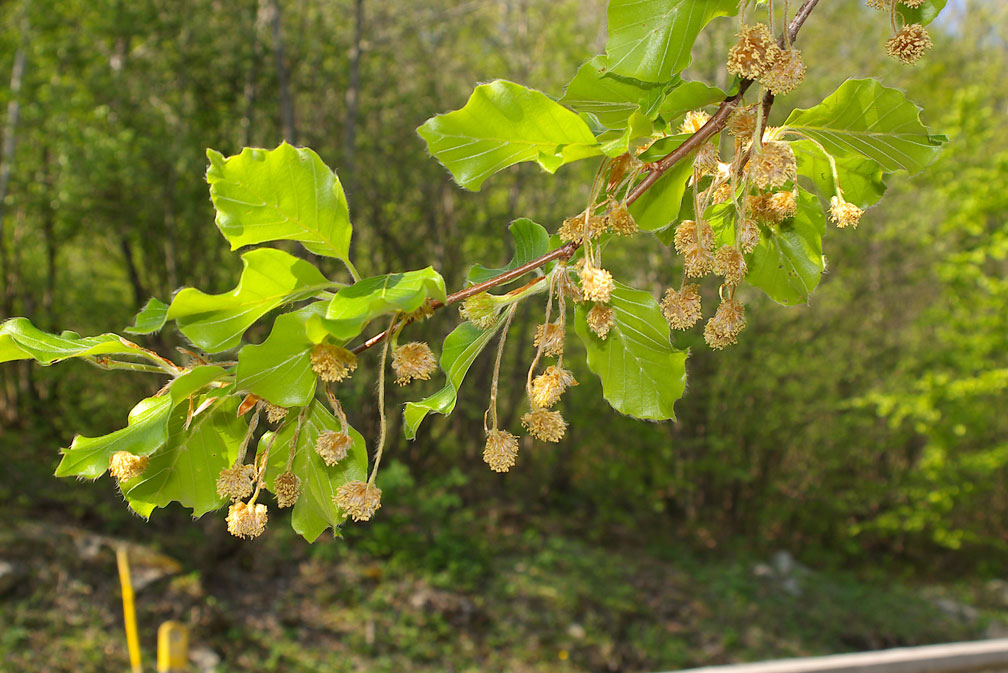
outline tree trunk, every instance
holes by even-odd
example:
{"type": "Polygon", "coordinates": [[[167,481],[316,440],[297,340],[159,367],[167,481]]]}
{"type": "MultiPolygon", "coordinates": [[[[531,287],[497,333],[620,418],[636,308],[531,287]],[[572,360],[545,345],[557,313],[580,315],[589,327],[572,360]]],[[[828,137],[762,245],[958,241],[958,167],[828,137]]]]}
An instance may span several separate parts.
{"type": "Polygon", "coordinates": [[[274,52],[279,92],[279,99],[284,138],[288,142],[293,145],[297,145],[297,136],[294,106],[290,92],[289,71],[286,61],[280,9],[275,0],[269,0],[269,8],[271,15],[271,22],[274,45],[274,52]]]}
{"type": "Polygon", "coordinates": [[[344,176],[343,185],[348,197],[355,191],[356,178],[355,163],[355,150],[359,97],[360,93],[360,74],[361,44],[363,28],[363,0],[354,0],[354,16],[355,24],[353,40],[350,53],[349,74],[349,83],[345,94],[346,112],[346,117],[344,129],[344,176]]]}
{"type": "Polygon", "coordinates": [[[3,130],[3,144],[0,150],[0,277],[3,281],[4,289],[3,295],[0,299],[0,314],[7,317],[12,314],[14,295],[14,281],[17,275],[12,267],[4,224],[5,214],[4,203],[7,195],[16,146],[17,130],[20,114],[20,94],[26,63],[26,54],[29,38],[29,26],[27,14],[23,13],[21,21],[21,45],[15,55],[10,82],[10,98],[3,130]]]}
{"type": "Polygon", "coordinates": [[[251,16],[252,20],[250,33],[251,47],[250,59],[244,88],[245,112],[241,121],[242,133],[240,147],[247,147],[253,144],[253,138],[255,107],[257,96],[257,89],[258,63],[261,57],[262,48],[259,37],[258,18],[258,4],[257,0],[251,6],[251,16]]]}

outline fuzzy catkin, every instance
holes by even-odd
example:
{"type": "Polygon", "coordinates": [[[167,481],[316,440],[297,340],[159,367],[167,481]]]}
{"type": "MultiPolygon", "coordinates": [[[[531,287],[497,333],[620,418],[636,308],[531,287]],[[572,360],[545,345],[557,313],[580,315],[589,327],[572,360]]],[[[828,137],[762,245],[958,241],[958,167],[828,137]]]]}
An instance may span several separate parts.
{"type": "Polygon", "coordinates": [[[431,374],[437,371],[438,366],[436,358],[428,345],[422,342],[411,342],[397,347],[393,352],[392,359],[392,367],[396,377],[396,383],[402,386],[414,380],[429,380],[431,374]]]}
{"type": "Polygon", "coordinates": [[[491,430],[487,436],[483,454],[483,459],[492,470],[499,473],[506,472],[515,465],[519,448],[516,436],[506,431],[496,430],[491,430]]]}
{"type": "Polygon", "coordinates": [[[555,405],[559,400],[568,387],[578,385],[570,371],[555,365],[551,365],[541,374],[533,380],[531,397],[534,407],[548,408],[555,405]]]}
{"type": "Polygon", "coordinates": [[[313,370],[322,381],[329,382],[339,382],[350,376],[357,366],[357,359],[355,354],[348,349],[332,344],[318,344],[312,350],[310,356],[310,362],[313,370]]]}
{"type": "Polygon", "coordinates": [[[531,436],[542,441],[554,443],[559,442],[563,437],[567,427],[567,423],[559,412],[545,409],[536,409],[523,415],[521,420],[522,424],[528,431],[531,436]]]}
{"type": "Polygon", "coordinates": [[[735,74],[747,79],[756,79],[768,68],[772,65],[780,50],[776,44],[766,24],[759,23],[754,25],[744,25],[737,34],[738,42],[730,49],[727,61],[727,68],[730,73],[735,74]]]}
{"type": "Polygon", "coordinates": [[[381,506],[380,500],[382,492],[380,488],[363,481],[356,480],[347,482],[339,487],[336,494],[333,498],[333,502],[351,518],[355,521],[369,521],[375,513],[381,506]]]}
{"type": "Polygon", "coordinates": [[[886,49],[889,55],[899,61],[906,64],[915,64],[933,45],[929,33],[921,24],[909,24],[900,29],[886,44],[886,49]]]}
{"type": "Polygon", "coordinates": [[[698,322],[702,315],[699,288],[698,284],[688,284],[678,291],[671,288],[667,289],[660,305],[663,315],[673,329],[682,330],[688,329],[698,322]]]}

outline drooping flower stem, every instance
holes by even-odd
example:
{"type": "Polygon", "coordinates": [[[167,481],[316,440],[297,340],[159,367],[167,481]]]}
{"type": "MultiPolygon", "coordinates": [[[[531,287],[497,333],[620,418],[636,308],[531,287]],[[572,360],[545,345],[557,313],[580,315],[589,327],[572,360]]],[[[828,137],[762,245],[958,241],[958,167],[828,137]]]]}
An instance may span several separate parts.
{"type": "Polygon", "coordinates": [[[497,407],[497,396],[498,390],[499,374],[505,343],[513,316],[517,309],[517,305],[513,305],[508,310],[499,341],[494,367],[490,392],[489,412],[491,419],[491,424],[489,428],[486,427],[486,419],[484,416],[484,428],[487,433],[493,430],[497,430],[498,426],[497,407]]]}
{"type": "MultiPolygon", "coordinates": [[[[391,339],[385,338],[380,363],[378,387],[379,433],[378,441],[376,446],[374,464],[367,483],[369,487],[374,486],[376,477],[382,457],[387,431],[387,425],[385,411],[385,370],[387,365],[389,346],[391,339]]],[[[394,314],[385,334],[396,334],[396,323],[399,315],[394,314]]]]}

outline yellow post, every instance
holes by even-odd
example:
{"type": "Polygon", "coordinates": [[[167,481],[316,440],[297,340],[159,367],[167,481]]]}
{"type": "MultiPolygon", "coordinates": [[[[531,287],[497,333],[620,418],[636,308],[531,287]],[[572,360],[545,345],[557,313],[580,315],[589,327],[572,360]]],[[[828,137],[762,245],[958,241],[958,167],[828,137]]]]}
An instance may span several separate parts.
{"type": "Polygon", "coordinates": [[[183,673],[187,670],[188,662],[188,628],[182,624],[174,621],[166,621],[158,628],[158,673],[183,673]]]}
{"type": "Polygon", "coordinates": [[[141,655],[138,637],[134,598],[127,553],[125,547],[119,547],[116,552],[117,562],[121,586],[124,618],[127,643],[131,666],[133,673],[142,673],[141,655]]]}

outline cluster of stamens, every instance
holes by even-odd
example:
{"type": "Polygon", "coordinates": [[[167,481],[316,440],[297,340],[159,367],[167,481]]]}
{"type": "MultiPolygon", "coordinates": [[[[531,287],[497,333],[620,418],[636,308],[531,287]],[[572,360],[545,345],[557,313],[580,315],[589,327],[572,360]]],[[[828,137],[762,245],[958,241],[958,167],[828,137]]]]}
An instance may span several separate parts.
{"type": "Polygon", "coordinates": [[[240,501],[231,505],[226,519],[228,533],[240,538],[255,538],[262,534],[268,521],[267,507],[262,504],[251,503],[247,504],[240,501]]]}
{"type": "Polygon", "coordinates": [[[829,214],[831,219],[838,228],[852,227],[856,228],[864,211],[855,205],[846,201],[840,196],[835,196],[831,197],[829,214]]]}
{"type": "Polygon", "coordinates": [[[334,466],[344,459],[353,445],[353,440],[345,429],[341,431],[326,431],[320,434],[316,442],[315,451],[329,467],[334,466]]]}
{"type": "Polygon", "coordinates": [[[521,422],[531,436],[542,441],[556,443],[562,439],[565,433],[567,425],[560,412],[539,408],[526,413],[522,416],[521,422]]]}
{"type": "Polygon", "coordinates": [[[312,368],[321,380],[327,382],[339,382],[350,376],[357,366],[357,359],[355,354],[348,349],[332,344],[323,343],[315,346],[311,351],[310,360],[312,368]]]}
{"type": "Polygon", "coordinates": [[[544,354],[553,357],[560,356],[564,353],[565,339],[565,332],[564,325],[560,322],[551,322],[538,325],[535,334],[533,344],[537,348],[541,346],[544,354]]]}
{"type": "Polygon", "coordinates": [[[276,497],[278,507],[284,508],[293,506],[299,498],[301,491],[301,479],[288,470],[275,478],[273,491],[276,497]]]}
{"type": "Polygon", "coordinates": [[[369,521],[381,505],[380,501],[382,492],[378,487],[363,481],[356,480],[347,482],[339,487],[336,494],[333,498],[333,502],[351,518],[355,521],[369,521]]]}
{"type": "Polygon", "coordinates": [[[683,256],[685,273],[687,277],[703,277],[713,269],[714,259],[711,249],[714,243],[714,231],[706,221],[682,220],[675,230],[674,243],[676,251],[683,256]]]}
{"type": "Polygon", "coordinates": [[[481,329],[487,329],[493,326],[497,320],[498,310],[498,304],[494,297],[485,292],[467,298],[460,307],[460,314],[462,318],[471,322],[477,327],[481,329]]]}
{"type": "Polygon", "coordinates": [[[233,501],[242,500],[250,495],[253,491],[256,472],[254,465],[239,463],[231,467],[220,471],[216,484],[216,491],[220,497],[229,499],[233,501]]]}
{"type": "Polygon", "coordinates": [[[438,365],[435,357],[429,346],[422,342],[412,342],[397,347],[393,352],[392,359],[392,367],[396,377],[396,384],[405,385],[413,380],[429,380],[431,374],[437,370],[438,365]]]}
{"type": "Polygon", "coordinates": [[[519,447],[517,437],[509,432],[500,430],[490,430],[487,435],[483,456],[483,459],[493,471],[501,473],[506,472],[515,465],[519,447]]]}
{"type": "Polygon", "coordinates": [[[681,290],[667,289],[661,303],[661,309],[664,316],[672,328],[680,330],[687,330],[697,323],[702,316],[701,298],[698,284],[686,284],[681,290]]]}
{"type": "Polygon", "coordinates": [[[534,406],[545,408],[554,406],[568,388],[577,384],[571,372],[556,365],[551,365],[541,374],[533,380],[531,398],[534,406]]]}
{"type": "Polygon", "coordinates": [[[806,70],[800,51],[789,47],[783,49],[777,44],[766,24],[744,25],[737,35],[738,41],[730,50],[727,61],[727,68],[729,72],[751,80],[759,80],[773,95],[781,95],[791,92],[803,81],[806,70]]]}
{"type": "Polygon", "coordinates": [[[109,470],[111,475],[120,482],[127,481],[140,475],[146,468],[149,463],[149,458],[146,456],[140,456],[124,451],[119,451],[112,454],[110,461],[109,470]]]}
{"type": "Polygon", "coordinates": [[[264,409],[265,409],[267,421],[272,424],[278,423],[284,419],[287,416],[289,409],[281,406],[270,403],[266,403],[264,409]]]}
{"type": "Polygon", "coordinates": [[[922,25],[917,23],[905,25],[891,38],[887,41],[886,46],[887,53],[892,57],[906,64],[915,64],[933,45],[929,33],[922,25]]]}
{"type": "Polygon", "coordinates": [[[719,350],[736,343],[738,335],[746,326],[744,307],[740,301],[733,298],[729,298],[722,301],[713,317],[707,322],[704,332],[705,339],[710,347],[719,350]]]}

